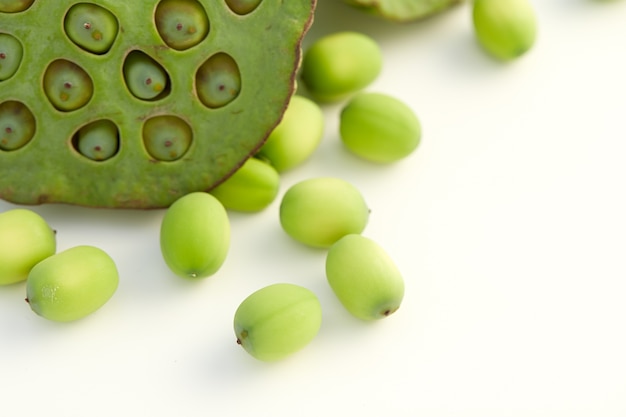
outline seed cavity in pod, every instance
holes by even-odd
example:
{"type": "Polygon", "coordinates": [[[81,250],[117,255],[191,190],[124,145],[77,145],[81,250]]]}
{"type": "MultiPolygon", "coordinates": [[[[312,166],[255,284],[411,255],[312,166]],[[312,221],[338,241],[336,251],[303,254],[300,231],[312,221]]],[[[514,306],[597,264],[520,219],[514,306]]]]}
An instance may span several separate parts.
{"type": "Polygon", "coordinates": [[[220,52],[210,57],[201,65],[196,74],[196,84],[197,94],[201,102],[206,106],[210,108],[217,108],[222,107],[231,102],[239,95],[241,88],[241,76],[238,65],[230,55],[220,52]]]}
{"type": "Polygon", "coordinates": [[[177,50],[186,50],[200,43],[208,34],[210,25],[208,17],[204,8],[197,0],[161,0],[157,6],[155,13],[155,23],[158,33],[166,44],[170,47],[177,50]]]}
{"type": "Polygon", "coordinates": [[[245,15],[250,13],[256,9],[260,4],[263,0],[225,0],[229,8],[235,13],[241,15],[245,15]]]}
{"type": "Polygon", "coordinates": [[[65,33],[74,43],[86,51],[96,54],[103,54],[109,51],[117,36],[119,27],[117,18],[108,10],[95,4],[85,3],[77,3],[69,9],[65,17],[64,24],[65,33]]]}
{"type": "Polygon", "coordinates": [[[86,105],[93,95],[93,82],[87,73],[80,67],[72,62],[63,59],[59,59],[51,63],[46,70],[44,76],[44,90],[47,97],[56,109],[63,111],[71,111],[76,110],[86,105]]]}
{"type": "Polygon", "coordinates": [[[22,60],[23,54],[23,47],[19,40],[10,34],[4,33],[0,33],[0,81],[7,80],[15,74],[22,60]]]}
{"type": "Polygon", "coordinates": [[[36,128],[36,122],[33,114],[23,103],[15,101],[7,101],[0,104],[0,149],[4,151],[12,151],[23,147],[33,138],[36,128]]]}
{"type": "Polygon", "coordinates": [[[110,120],[103,119],[88,124],[80,128],[71,140],[74,147],[79,153],[88,158],[95,161],[103,161],[111,158],[119,151],[119,131],[116,125],[110,120]]]}
{"type": "Polygon", "coordinates": [[[132,94],[136,97],[143,100],[149,100],[160,99],[167,95],[169,91],[169,76],[163,67],[151,57],[140,51],[132,51],[127,57],[124,63],[123,68],[125,83],[132,94]]]}
{"type": "Polygon", "coordinates": [[[9,13],[15,13],[24,11],[30,7],[34,2],[34,0],[0,0],[0,12],[9,13]]]}
{"type": "Polygon", "coordinates": [[[144,125],[142,134],[144,145],[147,151],[155,160],[162,161],[173,161],[182,157],[188,150],[192,142],[193,134],[189,125],[182,119],[176,116],[168,115],[156,116],[147,120],[144,125]]]}

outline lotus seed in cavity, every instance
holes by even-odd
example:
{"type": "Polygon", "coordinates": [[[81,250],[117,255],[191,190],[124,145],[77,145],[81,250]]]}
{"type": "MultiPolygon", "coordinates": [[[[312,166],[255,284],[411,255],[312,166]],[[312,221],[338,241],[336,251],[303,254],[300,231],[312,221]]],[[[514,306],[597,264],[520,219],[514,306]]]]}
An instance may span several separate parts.
{"type": "Polygon", "coordinates": [[[34,0],[0,0],[0,12],[10,13],[14,13],[21,12],[29,8],[34,2],[34,0]]]}
{"type": "Polygon", "coordinates": [[[108,120],[101,120],[91,123],[81,128],[78,133],[77,143],[77,147],[80,153],[90,159],[96,161],[102,161],[110,158],[117,153],[119,146],[119,133],[117,128],[114,123],[108,120]]]}
{"type": "Polygon", "coordinates": [[[143,139],[146,150],[155,160],[162,161],[173,161],[182,157],[187,151],[191,145],[193,135],[190,126],[183,120],[175,116],[156,116],[146,121],[143,128],[143,139]]]}
{"type": "Polygon", "coordinates": [[[123,71],[126,84],[133,95],[140,99],[147,100],[156,98],[164,92],[169,83],[168,76],[163,67],[150,57],[144,53],[139,51],[134,51],[129,54],[124,63],[123,71]]]}
{"type": "Polygon", "coordinates": [[[235,13],[241,15],[245,15],[250,13],[256,9],[260,4],[263,0],[226,0],[226,3],[231,10],[235,13]]]}
{"type": "Polygon", "coordinates": [[[156,9],[155,16],[155,23],[158,33],[166,44],[170,47],[177,50],[186,50],[200,43],[207,35],[209,31],[209,22],[208,17],[202,5],[197,0],[161,0],[156,9]]]}
{"type": "Polygon", "coordinates": [[[23,49],[22,45],[14,36],[4,33],[0,33],[0,82],[8,79],[15,74],[22,60],[23,54],[23,49]]]}
{"type": "Polygon", "coordinates": [[[101,54],[105,53],[109,50],[117,36],[118,30],[118,22],[114,15],[106,9],[94,4],[82,3],[78,3],[71,7],[65,18],[64,25],[65,31],[68,37],[77,45],[87,51],[97,54],[101,54]]]}
{"type": "Polygon", "coordinates": [[[56,109],[63,111],[69,111],[76,110],[86,105],[93,95],[93,82],[87,73],[79,66],[67,60],[60,59],[50,64],[44,75],[44,90],[47,97],[56,109]]]}
{"type": "Polygon", "coordinates": [[[0,150],[7,151],[11,151],[16,150],[26,145],[34,136],[36,127],[35,118],[29,109],[22,103],[15,101],[0,102],[0,150]]]}
{"type": "Polygon", "coordinates": [[[241,88],[241,75],[237,64],[233,58],[227,54],[223,53],[217,53],[209,58],[198,70],[196,77],[196,85],[198,97],[203,104],[210,108],[217,108],[222,107],[231,102],[239,95],[241,88]]]}

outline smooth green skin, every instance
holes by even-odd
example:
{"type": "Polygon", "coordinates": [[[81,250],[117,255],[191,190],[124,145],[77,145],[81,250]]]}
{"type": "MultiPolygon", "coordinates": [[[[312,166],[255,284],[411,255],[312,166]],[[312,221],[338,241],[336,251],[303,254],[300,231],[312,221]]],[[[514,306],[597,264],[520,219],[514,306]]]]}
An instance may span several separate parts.
{"type": "Polygon", "coordinates": [[[200,101],[209,108],[220,108],[225,106],[237,98],[240,93],[242,86],[241,73],[235,60],[228,54],[221,52],[212,56],[205,62],[201,65],[196,74],[196,87],[200,101]]]}
{"type": "Polygon", "coordinates": [[[66,112],[77,110],[86,105],[93,96],[93,82],[87,73],[79,66],[71,62],[64,59],[59,59],[50,64],[44,75],[43,86],[47,98],[55,108],[61,111],[66,112]]]}
{"type": "Polygon", "coordinates": [[[408,22],[423,19],[442,12],[454,5],[464,2],[466,0],[342,0],[346,3],[370,14],[376,15],[390,21],[399,22],[408,22]]]}
{"type": "Polygon", "coordinates": [[[259,360],[269,362],[278,361],[302,349],[312,341],[318,333],[322,322],[322,312],[320,303],[316,295],[312,291],[298,285],[283,283],[278,283],[260,289],[248,296],[239,306],[234,315],[234,331],[238,342],[250,355],[259,360]]]}
{"type": "Polygon", "coordinates": [[[245,162],[235,173],[221,184],[209,192],[214,196],[223,204],[226,209],[243,212],[257,212],[263,210],[275,200],[279,191],[280,181],[280,175],[273,166],[262,160],[252,157],[245,162]]]}
{"type": "Polygon", "coordinates": [[[135,97],[145,100],[150,100],[155,98],[161,94],[166,88],[169,82],[169,79],[166,72],[156,61],[146,54],[142,52],[134,51],[129,54],[124,63],[123,70],[126,84],[129,90],[135,97]]]}
{"type": "Polygon", "coordinates": [[[340,136],[343,143],[350,151],[362,158],[377,163],[392,163],[409,156],[418,146],[421,140],[422,133],[420,121],[411,108],[403,102],[389,95],[378,93],[360,93],[349,101],[340,114],[340,136]]]}
{"type": "Polygon", "coordinates": [[[369,209],[360,191],[352,184],[342,179],[329,177],[320,177],[304,180],[290,187],[283,196],[279,210],[280,223],[284,231],[295,240],[312,247],[327,248],[345,235],[355,233],[361,233],[367,225],[369,214],[369,209]]]}
{"type": "Polygon", "coordinates": [[[27,209],[13,209],[0,214],[0,285],[7,285],[26,280],[31,269],[38,263],[56,252],[56,241],[55,232],[39,214],[27,209]]]}
{"type": "Polygon", "coordinates": [[[259,158],[267,159],[276,169],[280,173],[287,171],[300,165],[308,159],[318,147],[323,136],[325,123],[323,113],[319,105],[306,97],[294,95],[287,108],[280,123],[272,132],[257,154],[259,158]]]}
{"type": "Polygon", "coordinates": [[[64,17],[71,6],[82,2],[75,0],[34,1],[23,13],[0,13],[0,31],[16,38],[25,47],[22,62],[13,76],[0,82],[0,104],[13,100],[24,104],[36,118],[36,129],[32,140],[16,151],[0,152],[0,199],[21,205],[51,203],[61,203],[86,206],[137,209],[164,208],[190,192],[210,190],[235,172],[250,156],[255,154],[278,123],[295,89],[303,36],[311,25],[316,0],[265,0],[252,12],[244,16],[235,14],[224,1],[198,0],[210,21],[210,32],[198,45],[185,50],[173,50],[163,41],[155,25],[155,11],[160,0],[123,1],[117,0],[100,0],[95,3],[111,12],[118,21],[120,30],[109,50],[102,55],[81,50],[68,36],[64,29],[64,17]],[[85,106],[73,111],[60,112],[53,106],[43,90],[43,74],[50,63],[62,58],[70,60],[84,69],[93,82],[93,96],[85,106]],[[241,77],[241,89],[237,97],[220,108],[209,108],[198,99],[197,70],[211,57],[224,52],[235,61],[241,77]],[[156,161],[143,142],[143,122],[158,115],[167,115],[183,119],[192,128],[194,140],[185,155],[172,161],[156,161]],[[127,88],[122,69],[128,52],[137,50],[150,55],[166,70],[171,83],[167,93],[152,100],[138,100],[127,88]],[[74,137],[81,127],[101,119],[110,119],[119,129],[120,147],[116,156],[103,163],[95,163],[74,150],[74,137]]]}
{"type": "Polygon", "coordinates": [[[144,126],[142,134],[144,143],[146,150],[155,161],[173,161],[179,159],[185,155],[192,143],[193,139],[193,133],[191,128],[183,119],[173,116],[165,115],[163,116],[156,116],[147,120],[144,126]]]}
{"type": "Polygon", "coordinates": [[[19,41],[14,37],[5,33],[0,33],[0,81],[6,80],[14,75],[22,61],[23,53],[23,47],[19,41]]]}
{"type": "Polygon", "coordinates": [[[110,48],[117,36],[119,27],[118,22],[114,15],[108,10],[95,4],[79,3],[70,8],[65,17],[64,25],[65,31],[71,40],[86,51],[98,54],[106,53],[110,48]]]}
{"type": "Polygon", "coordinates": [[[160,245],[163,258],[167,265],[176,275],[186,278],[204,278],[212,275],[218,271],[226,259],[230,244],[230,225],[226,210],[219,200],[210,194],[203,192],[194,192],[180,198],[167,209],[161,223],[160,234],[160,245]]]}
{"type": "Polygon", "coordinates": [[[45,259],[33,267],[27,279],[27,295],[26,299],[33,311],[40,316],[53,321],[62,322],[68,322],[81,319],[93,313],[102,307],[113,296],[117,289],[119,281],[119,274],[114,260],[104,251],[96,247],[83,245],[70,248],[45,259]]]}
{"type": "Polygon", "coordinates": [[[511,61],[523,55],[533,47],[537,34],[537,25],[536,16],[531,2],[527,0],[475,0],[473,4],[472,17],[475,34],[480,45],[492,56],[503,61],[511,61]]]}
{"type": "Polygon", "coordinates": [[[371,84],[378,76],[382,70],[382,52],[377,42],[372,38],[362,33],[347,31],[343,31],[324,36],[315,41],[305,52],[302,63],[301,76],[304,85],[316,101],[324,102],[335,102],[341,100],[371,84]]]}
{"type": "Polygon", "coordinates": [[[197,0],[161,0],[158,4],[155,14],[155,22],[157,29],[163,40],[170,47],[177,50],[185,50],[197,45],[208,35],[210,23],[204,8],[197,0]]]}
{"type": "Polygon", "coordinates": [[[107,160],[117,153],[119,146],[119,133],[117,128],[110,120],[99,120],[81,128],[78,133],[77,148],[81,154],[92,160],[99,161],[107,160]]]}
{"type": "Polygon", "coordinates": [[[404,280],[396,265],[387,253],[375,241],[360,235],[347,235],[335,243],[328,251],[325,265],[327,280],[336,296],[349,313],[360,319],[368,321],[382,319],[394,313],[400,307],[404,294],[404,280]]]}

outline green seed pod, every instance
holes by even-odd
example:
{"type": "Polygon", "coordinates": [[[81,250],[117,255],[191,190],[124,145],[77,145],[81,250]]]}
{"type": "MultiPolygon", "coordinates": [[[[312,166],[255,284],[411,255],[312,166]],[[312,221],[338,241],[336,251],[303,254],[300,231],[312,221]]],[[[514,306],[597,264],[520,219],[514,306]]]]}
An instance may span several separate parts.
{"type": "Polygon", "coordinates": [[[0,12],[9,13],[15,13],[24,11],[30,7],[34,2],[34,0],[0,0],[0,12]]]}
{"type": "Polygon", "coordinates": [[[241,15],[245,15],[250,13],[258,7],[262,0],[226,0],[226,3],[231,10],[237,14],[241,15]]]}
{"type": "Polygon", "coordinates": [[[315,99],[324,102],[332,102],[341,100],[367,86],[377,78],[382,69],[382,53],[379,46],[374,39],[362,33],[350,32],[339,32],[321,38],[315,41],[305,52],[302,63],[301,78],[305,86],[315,99]]]}
{"type": "Polygon", "coordinates": [[[7,101],[0,104],[0,150],[7,151],[11,151],[19,149],[26,145],[33,138],[36,128],[36,123],[32,112],[22,103],[15,101],[7,101]]]}
{"type": "Polygon", "coordinates": [[[411,108],[401,101],[386,94],[374,93],[360,93],[348,102],[340,114],[340,137],[345,146],[353,153],[369,161],[380,163],[389,163],[397,161],[410,155],[419,145],[421,138],[421,123],[411,108]]]}
{"type": "Polygon", "coordinates": [[[157,30],[165,43],[170,47],[177,50],[186,50],[200,43],[207,35],[209,31],[209,21],[205,11],[201,4],[195,0],[161,0],[156,8],[155,17],[155,22],[157,30]]]}
{"type": "Polygon", "coordinates": [[[115,155],[119,148],[119,133],[117,128],[114,123],[109,120],[100,120],[91,123],[83,127],[78,131],[76,147],[81,154],[94,161],[103,161],[108,159],[115,155]]]}
{"type": "Polygon", "coordinates": [[[93,84],[91,79],[87,73],[79,66],[69,61],[60,58],[49,65],[44,75],[44,90],[48,98],[55,108],[62,111],[69,111],[76,110],[86,105],[93,95],[93,84]]]}
{"type": "Polygon", "coordinates": [[[160,239],[161,251],[165,262],[174,273],[184,278],[203,278],[212,275],[219,270],[226,258],[230,243],[230,223],[224,206],[213,196],[204,192],[195,192],[186,195],[174,202],[167,210],[163,218],[160,231],[160,239]]]}
{"type": "Polygon", "coordinates": [[[4,33],[0,33],[0,81],[7,80],[17,72],[23,57],[23,46],[14,36],[4,33]]]}
{"type": "Polygon", "coordinates": [[[224,206],[227,209],[244,212],[256,212],[262,210],[274,201],[279,191],[280,179],[279,174],[274,167],[264,161],[254,158],[250,158],[230,177],[209,192],[218,199],[224,206]]]}
{"type": "Polygon", "coordinates": [[[320,303],[316,295],[311,291],[298,285],[283,283],[278,283],[263,288],[253,293],[243,301],[235,312],[234,321],[234,330],[238,343],[252,356],[258,360],[270,362],[282,359],[302,349],[312,341],[318,333],[322,323],[322,312],[320,303]]]}
{"type": "Polygon", "coordinates": [[[510,61],[526,53],[535,43],[537,28],[536,17],[531,3],[527,0],[474,0],[472,13],[474,30],[479,43],[489,54],[503,61],[510,61]]]}
{"type": "Polygon", "coordinates": [[[150,100],[158,97],[165,91],[169,84],[169,78],[163,67],[148,55],[140,51],[132,51],[127,57],[124,63],[123,68],[125,83],[132,94],[139,99],[150,100]]]}
{"type": "Polygon", "coordinates": [[[285,112],[281,121],[271,133],[266,142],[256,155],[260,158],[267,159],[275,167],[278,172],[283,172],[300,165],[310,157],[320,144],[324,131],[324,116],[320,107],[314,102],[304,97],[295,95],[291,100],[285,112]]]}
{"type": "Polygon", "coordinates": [[[147,120],[143,129],[143,138],[145,147],[147,151],[155,160],[162,161],[173,161],[182,157],[187,151],[191,145],[193,138],[193,134],[189,125],[183,120],[175,116],[156,116],[147,120]]]}
{"type": "Polygon", "coordinates": [[[385,318],[394,313],[400,307],[404,294],[404,281],[400,272],[391,258],[377,243],[361,235],[347,235],[335,243],[328,251],[326,261],[326,270],[327,280],[336,296],[345,308],[355,317],[365,320],[373,320],[385,318]]]}
{"type": "Polygon", "coordinates": [[[234,59],[227,54],[223,53],[217,53],[206,60],[198,70],[196,76],[196,86],[198,97],[203,104],[210,108],[217,108],[222,107],[231,102],[239,95],[241,88],[241,75],[238,67],[234,59]]]}
{"type": "Polygon", "coordinates": [[[319,177],[305,180],[297,183],[287,190],[280,204],[279,215],[281,226],[288,235],[300,242],[313,247],[327,248],[347,234],[360,233],[364,230],[369,218],[369,209],[360,191],[352,184],[342,179],[326,177],[319,177]]]}
{"type": "Polygon", "coordinates": [[[108,10],[95,4],[83,3],[77,3],[71,7],[65,17],[64,24],[64,28],[67,35],[74,43],[86,51],[97,54],[103,54],[109,51],[117,36],[119,24],[115,16],[108,10]]]}
{"type": "Polygon", "coordinates": [[[38,263],[56,252],[56,240],[55,233],[40,215],[32,211],[24,209],[13,209],[0,214],[0,285],[7,285],[26,280],[31,269],[38,263]]]}
{"type": "Polygon", "coordinates": [[[83,318],[93,313],[99,309],[113,296],[117,289],[119,281],[118,271],[115,263],[111,257],[101,249],[91,246],[76,246],[54,255],[45,259],[33,267],[27,279],[27,301],[34,312],[40,316],[53,321],[68,322],[83,318]]]}

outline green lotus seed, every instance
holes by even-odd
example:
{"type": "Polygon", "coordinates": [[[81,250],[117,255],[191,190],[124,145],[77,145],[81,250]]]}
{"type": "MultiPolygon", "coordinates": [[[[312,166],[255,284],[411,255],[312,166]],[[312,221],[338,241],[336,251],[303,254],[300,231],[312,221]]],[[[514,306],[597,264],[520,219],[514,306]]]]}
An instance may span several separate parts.
{"type": "Polygon", "coordinates": [[[536,17],[531,3],[527,0],[474,0],[472,13],[474,30],[479,43],[489,54],[503,61],[510,61],[526,53],[533,45],[536,38],[537,28],[536,17]]]}
{"type": "Polygon", "coordinates": [[[189,125],[183,120],[175,116],[164,115],[151,118],[146,121],[143,128],[143,138],[145,147],[148,153],[155,159],[161,161],[173,161],[182,157],[187,151],[191,145],[193,134],[189,125]]]}
{"type": "Polygon", "coordinates": [[[21,12],[29,8],[34,2],[34,0],[0,0],[0,12],[11,13],[21,12]]]}
{"type": "Polygon", "coordinates": [[[68,37],[77,45],[87,51],[97,54],[104,54],[110,49],[117,36],[118,30],[118,22],[115,16],[108,10],[95,4],[83,3],[78,3],[71,7],[65,16],[64,25],[65,31],[68,37]]]}
{"type": "Polygon", "coordinates": [[[204,278],[212,275],[218,271],[226,259],[230,243],[230,225],[227,213],[224,207],[216,197],[204,192],[193,192],[178,199],[168,208],[162,220],[160,232],[160,242],[163,259],[171,270],[177,275],[187,278],[204,278]]]}
{"type": "Polygon", "coordinates": [[[353,234],[344,237],[336,242],[328,251],[326,261],[326,269],[327,281],[343,306],[354,316],[364,320],[373,320],[385,318],[398,310],[404,295],[404,280],[396,265],[387,253],[376,243],[372,240],[360,235],[353,234]]]}
{"type": "Polygon", "coordinates": [[[22,209],[13,209],[0,214],[0,285],[7,285],[26,280],[31,269],[38,263],[56,252],[56,240],[55,233],[40,215],[30,210],[22,209]]]}
{"type": "Polygon", "coordinates": [[[222,107],[231,102],[239,95],[241,88],[241,75],[238,66],[232,57],[224,53],[217,53],[204,62],[197,72],[196,77],[196,87],[198,96],[201,102],[208,107],[213,108],[217,108],[222,107]]]}
{"type": "Polygon", "coordinates": [[[77,246],[58,253],[43,260],[33,267],[28,276],[26,284],[27,296],[26,300],[34,312],[42,317],[53,321],[68,322],[83,318],[93,313],[99,309],[113,296],[117,289],[119,281],[118,271],[115,263],[111,257],[101,249],[91,246],[77,246]]]}
{"type": "Polygon", "coordinates": [[[270,134],[267,140],[258,152],[257,156],[268,160],[275,167],[278,172],[283,172],[300,165],[310,157],[320,144],[324,131],[324,116],[320,107],[313,101],[298,95],[292,97],[280,123],[270,134]]]}
{"type": "Polygon", "coordinates": [[[116,154],[119,148],[119,133],[115,124],[108,120],[99,120],[82,127],[78,132],[76,147],[81,154],[94,161],[104,161],[116,154]]]}
{"type": "Polygon", "coordinates": [[[397,161],[411,154],[419,145],[421,138],[421,125],[413,110],[403,102],[386,94],[374,93],[360,93],[351,99],[340,113],[340,137],[345,146],[353,153],[369,161],[380,163],[389,163],[397,161]]]}
{"type": "Polygon", "coordinates": [[[86,105],[93,95],[93,82],[87,73],[79,66],[62,58],[51,63],[46,70],[44,76],[44,90],[46,95],[56,109],[63,111],[69,111],[76,110],[86,105]]]}
{"type": "Polygon", "coordinates": [[[260,4],[262,0],[226,0],[226,3],[233,12],[240,15],[245,15],[250,13],[256,9],[260,4]]]}
{"type": "Polygon", "coordinates": [[[368,222],[369,210],[361,192],[353,185],[345,180],[329,177],[320,177],[305,180],[297,183],[289,188],[282,198],[279,210],[280,223],[285,232],[294,239],[309,246],[325,248],[330,246],[346,234],[361,233],[368,222]]]}
{"type": "Polygon", "coordinates": [[[234,174],[209,192],[223,204],[226,209],[245,212],[254,212],[262,210],[274,201],[278,193],[279,189],[280,179],[279,174],[274,167],[264,161],[254,158],[249,158],[234,174]]]}
{"type": "Polygon", "coordinates": [[[208,17],[202,5],[197,0],[161,0],[157,6],[155,14],[155,22],[157,30],[164,42],[170,47],[177,50],[185,50],[199,44],[207,35],[209,31],[209,22],[208,17]]]}
{"type": "Polygon", "coordinates": [[[23,54],[23,49],[22,45],[14,36],[4,33],[0,33],[0,82],[8,79],[15,74],[22,60],[23,54]]]}
{"type": "Polygon", "coordinates": [[[22,103],[15,101],[7,101],[0,104],[0,150],[7,151],[12,151],[23,147],[32,139],[35,133],[36,125],[35,119],[31,111],[22,103]]]}
{"type": "Polygon", "coordinates": [[[161,65],[145,53],[138,51],[134,51],[129,54],[124,63],[123,70],[126,85],[134,96],[140,99],[149,100],[156,98],[164,93],[169,84],[169,77],[161,65]]]}
{"type": "Polygon", "coordinates": [[[364,34],[346,31],[328,35],[317,40],[306,50],[302,61],[301,78],[306,88],[316,100],[327,102],[339,101],[371,84],[378,76],[382,69],[382,53],[379,46],[374,39],[364,34]]]}
{"type": "Polygon", "coordinates": [[[306,288],[297,285],[285,283],[278,283],[261,288],[250,295],[239,305],[234,316],[234,330],[238,343],[252,356],[258,360],[270,362],[280,360],[302,349],[310,343],[318,333],[322,322],[322,312],[320,303],[316,295],[306,288]]]}

